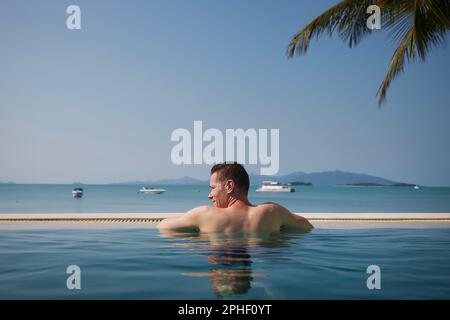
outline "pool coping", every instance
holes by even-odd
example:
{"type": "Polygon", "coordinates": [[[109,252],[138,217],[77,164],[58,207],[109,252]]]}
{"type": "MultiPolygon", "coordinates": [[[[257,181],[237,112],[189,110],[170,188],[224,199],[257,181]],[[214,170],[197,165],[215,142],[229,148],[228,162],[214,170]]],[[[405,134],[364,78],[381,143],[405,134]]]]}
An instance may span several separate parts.
{"type": "MultiPolygon", "coordinates": [[[[157,223],[168,217],[180,216],[184,213],[0,213],[0,223],[17,222],[24,223],[41,222],[39,223],[56,222],[66,222],[75,223],[92,222],[103,223],[107,222],[112,223],[157,223]]],[[[404,223],[418,222],[423,223],[450,222],[450,213],[294,213],[304,217],[311,221],[311,223],[318,222],[362,222],[371,223],[375,222],[404,223]]]]}
{"type": "MultiPolygon", "coordinates": [[[[157,223],[168,217],[180,216],[184,213],[0,213],[0,230],[41,229],[109,229],[127,228],[125,229],[154,227],[157,223]]],[[[295,213],[308,219],[316,229],[363,229],[386,228],[450,228],[450,213],[295,213]]]]}

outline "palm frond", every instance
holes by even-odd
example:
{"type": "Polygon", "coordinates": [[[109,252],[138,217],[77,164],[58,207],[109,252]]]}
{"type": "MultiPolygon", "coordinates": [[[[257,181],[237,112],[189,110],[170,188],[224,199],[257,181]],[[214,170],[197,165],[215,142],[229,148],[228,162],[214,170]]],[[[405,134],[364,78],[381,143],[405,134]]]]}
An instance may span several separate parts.
{"type": "Polygon", "coordinates": [[[410,47],[413,47],[413,42],[414,30],[410,29],[403,38],[401,43],[395,51],[392,57],[386,74],[383,81],[378,90],[377,94],[379,97],[379,107],[386,99],[386,94],[391,82],[399,73],[403,71],[404,66],[405,58],[409,59],[414,56],[414,47],[412,52],[410,47]]]}
{"type": "Polygon", "coordinates": [[[392,39],[397,43],[397,47],[391,59],[387,72],[377,93],[379,97],[379,107],[385,101],[388,88],[393,79],[404,70],[405,61],[412,61],[419,57],[423,62],[431,49],[445,43],[445,36],[450,28],[450,0],[344,0],[331,8],[310,22],[295,35],[288,46],[286,53],[290,59],[296,53],[300,55],[306,53],[313,37],[317,38],[326,31],[330,36],[337,30],[338,35],[342,40],[348,42],[350,48],[359,44],[362,38],[371,33],[365,24],[368,17],[366,11],[368,6],[375,4],[381,8],[382,18],[382,28],[387,29],[392,39]]]}
{"type": "Polygon", "coordinates": [[[399,15],[401,11],[402,16],[397,16],[394,14],[390,17],[391,21],[388,21],[388,28],[393,29],[396,37],[403,35],[392,57],[386,74],[378,90],[377,95],[379,96],[378,105],[380,106],[385,102],[387,91],[393,79],[401,73],[404,69],[405,61],[413,61],[418,57],[421,61],[425,61],[426,57],[432,48],[436,47],[445,43],[445,36],[449,26],[440,22],[443,20],[436,16],[436,7],[432,10],[430,6],[435,6],[436,1],[430,0],[422,1],[410,1],[414,4],[410,10],[403,10],[396,13],[399,15]]]}
{"type": "Polygon", "coordinates": [[[349,46],[351,47],[358,44],[362,37],[371,31],[366,27],[367,7],[373,3],[373,0],[345,0],[325,12],[310,22],[303,28],[299,32],[295,34],[288,46],[286,53],[289,58],[294,56],[294,53],[303,54],[307,52],[310,42],[313,37],[317,37],[326,31],[330,36],[337,28],[339,36],[343,41],[349,41],[349,46]]]}

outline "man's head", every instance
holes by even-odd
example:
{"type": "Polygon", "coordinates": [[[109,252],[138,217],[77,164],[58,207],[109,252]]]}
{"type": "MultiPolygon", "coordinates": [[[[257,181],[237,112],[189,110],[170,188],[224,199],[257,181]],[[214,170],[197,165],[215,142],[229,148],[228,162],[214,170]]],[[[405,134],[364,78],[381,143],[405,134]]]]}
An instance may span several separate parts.
{"type": "Polygon", "coordinates": [[[242,165],[235,163],[223,163],[214,165],[211,170],[210,185],[211,190],[208,197],[212,201],[214,206],[222,208],[228,207],[230,199],[247,199],[247,197],[249,186],[249,177],[246,171],[242,165]]]}

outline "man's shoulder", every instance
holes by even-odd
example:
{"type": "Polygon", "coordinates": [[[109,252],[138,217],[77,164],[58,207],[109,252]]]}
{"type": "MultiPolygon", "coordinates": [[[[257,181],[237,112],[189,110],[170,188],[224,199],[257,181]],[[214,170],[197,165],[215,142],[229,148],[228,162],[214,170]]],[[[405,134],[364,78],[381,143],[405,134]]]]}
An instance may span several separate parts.
{"type": "Polygon", "coordinates": [[[203,205],[194,208],[188,211],[187,214],[192,215],[204,215],[214,210],[214,207],[212,206],[207,205],[203,205]]]}
{"type": "Polygon", "coordinates": [[[283,210],[287,210],[284,207],[277,203],[273,202],[266,202],[256,206],[258,207],[265,212],[271,212],[283,210]]]}

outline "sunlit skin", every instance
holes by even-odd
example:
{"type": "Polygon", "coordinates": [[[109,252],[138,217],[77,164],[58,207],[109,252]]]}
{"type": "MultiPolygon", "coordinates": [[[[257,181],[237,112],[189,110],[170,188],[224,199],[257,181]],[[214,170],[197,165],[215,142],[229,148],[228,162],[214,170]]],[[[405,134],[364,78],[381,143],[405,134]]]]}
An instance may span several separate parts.
{"type": "Polygon", "coordinates": [[[279,231],[283,228],[305,231],[311,230],[314,227],[303,217],[293,214],[285,208],[275,203],[266,203],[255,206],[249,202],[246,190],[240,190],[233,179],[222,180],[218,172],[214,172],[210,178],[210,192],[208,197],[212,202],[212,206],[201,206],[192,209],[180,217],[166,218],[156,226],[162,230],[189,230],[203,232],[258,232],[262,231],[267,232],[274,232],[279,231]]]}

